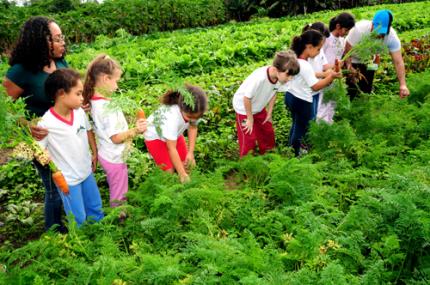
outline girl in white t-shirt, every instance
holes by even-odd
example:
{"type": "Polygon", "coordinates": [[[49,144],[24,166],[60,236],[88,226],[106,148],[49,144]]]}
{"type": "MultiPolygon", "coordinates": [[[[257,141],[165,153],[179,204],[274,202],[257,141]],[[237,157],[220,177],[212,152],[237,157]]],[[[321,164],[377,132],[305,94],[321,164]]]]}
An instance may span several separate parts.
{"type": "MultiPolygon", "coordinates": [[[[321,49],[318,55],[314,57],[308,57],[308,61],[311,65],[314,71],[317,78],[325,78],[327,73],[330,72],[329,67],[324,51],[321,49]]],[[[315,30],[320,32],[323,36],[323,46],[326,40],[329,35],[328,29],[323,22],[316,22],[305,26],[302,31],[303,32],[310,30],[315,30]]],[[[312,97],[313,95],[313,114],[312,119],[314,120],[316,119],[323,95],[323,90],[313,91],[312,97]]]]}
{"type": "Polygon", "coordinates": [[[197,135],[197,122],[203,115],[207,108],[207,98],[204,91],[199,87],[187,84],[185,86],[187,94],[183,94],[178,91],[171,90],[164,94],[161,99],[162,106],[148,117],[148,128],[144,135],[145,137],[145,143],[156,164],[164,170],[172,173],[176,170],[179,176],[181,182],[189,181],[189,176],[186,170],[195,165],[194,151],[197,135]],[[188,129],[188,149],[184,138],[183,132],[188,129]]]}
{"type": "Polygon", "coordinates": [[[311,64],[307,60],[318,55],[323,43],[323,36],[320,32],[313,30],[305,31],[301,36],[294,37],[291,48],[295,52],[298,57],[298,61],[300,66],[300,72],[290,81],[288,90],[285,94],[285,102],[291,113],[293,121],[290,132],[289,144],[294,148],[295,155],[299,157],[302,141],[308,129],[309,123],[312,119],[313,113],[312,102],[313,104],[313,93],[327,86],[336,78],[341,77],[341,74],[333,71],[328,72],[325,78],[319,80],[316,76],[311,64]]]}
{"type": "Polygon", "coordinates": [[[54,100],[54,106],[47,111],[43,116],[38,126],[48,129],[48,135],[38,143],[43,147],[46,147],[49,152],[51,158],[56,165],[62,172],[69,187],[69,193],[66,194],[58,190],[62,199],[65,211],[67,215],[73,214],[73,215],[79,227],[85,220],[91,220],[98,221],[103,218],[102,203],[99,191],[92,173],[95,169],[97,150],[94,135],[91,131],[91,128],[85,113],[81,107],[83,100],[82,92],[83,88],[79,73],[70,69],[58,69],[49,75],[45,83],[45,91],[48,97],[54,100]],[[93,154],[90,153],[90,146],[93,154]]]}
{"type": "Polygon", "coordinates": [[[107,180],[109,187],[111,207],[115,207],[125,200],[125,195],[128,190],[128,170],[125,161],[125,154],[126,148],[125,141],[146,130],[146,120],[142,119],[137,119],[135,128],[129,129],[124,114],[120,111],[109,108],[111,94],[118,89],[117,83],[121,76],[122,71],[118,63],[107,55],[99,55],[89,64],[85,80],[84,89],[85,104],[89,102],[91,105],[91,116],[93,120],[95,132],[98,140],[98,160],[106,173],[107,180]]]}
{"type": "MultiPolygon", "coordinates": [[[[343,56],[344,52],[345,44],[345,37],[348,33],[350,29],[354,27],[355,23],[355,19],[351,14],[344,12],[331,19],[329,25],[330,34],[325,41],[323,46],[323,50],[326,56],[327,62],[330,68],[334,68],[336,60],[341,60],[343,56]]],[[[335,111],[336,101],[331,101],[324,103],[321,97],[320,102],[321,102],[318,109],[318,119],[325,121],[332,124],[335,111]]]]}

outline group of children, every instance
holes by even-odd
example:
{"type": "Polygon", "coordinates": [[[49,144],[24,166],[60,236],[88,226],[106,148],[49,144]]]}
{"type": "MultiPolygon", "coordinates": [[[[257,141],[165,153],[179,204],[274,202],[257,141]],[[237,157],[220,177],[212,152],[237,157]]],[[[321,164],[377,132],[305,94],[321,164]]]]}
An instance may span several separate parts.
{"type": "Polygon", "coordinates": [[[241,157],[253,151],[257,145],[260,155],[275,147],[275,137],[271,119],[273,107],[276,99],[276,93],[285,91],[285,103],[292,116],[292,124],[289,136],[289,145],[293,147],[296,156],[300,155],[303,148],[303,143],[310,121],[318,118],[331,123],[334,115],[335,102],[322,103],[323,94],[322,90],[330,85],[334,79],[341,77],[341,73],[334,69],[335,61],[341,59],[344,52],[345,41],[344,37],[355,24],[354,17],[348,13],[341,13],[336,17],[332,18],[328,29],[324,23],[318,22],[307,25],[303,28],[302,34],[293,38],[290,51],[277,53],[271,66],[264,66],[254,71],[242,84],[234,95],[233,106],[236,113],[236,124],[241,157]]]}
{"type": "Polygon", "coordinates": [[[122,72],[119,64],[107,55],[100,55],[89,64],[84,83],[81,82],[79,73],[71,69],[59,69],[50,74],[45,82],[45,93],[54,101],[54,105],[43,116],[39,122],[39,126],[48,129],[48,135],[38,143],[47,149],[52,160],[62,172],[69,187],[69,193],[60,193],[65,211],[69,216],[73,215],[76,222],[79,226],[86,221],[98,221],[103,218],[102,203],[99,190],[93,175],[98,161],[106,174],[109,187],[111,208],[117,206],[123,201],[128,190],[128,170],[124,160],[125,142],[139,134],[144,134],[146,145],[155,162],[164,170],[172,172],[176,170],[182,182],[189,180],[188,169],[195,164],[194,151],[197,134],[197,122],[207,109],[207,99],[204,91],[197,86],[186,85],[187,94],[193,103],[189,103],[180,92],[170,91],[162,96],[162,106],[147,119],[141,118],[136,120],[134,128],[130,129],[122,112],[109,107],[111,94],[115,91],[122,72]],[[89,105],[90,109],[91,125],[87,113],[80,107],[89,105]],[[188,147],[182,134],[188,128],[188,147]]]}
{"type": "MultiPolygon", "coordinates": [[[[181,183],[189,180],[188,169],[195,164],[194,151],[197,134],[197,123],[207,109],[207,98],[204,91],[199,87],[187,84],[184,92],[172,90],[163,95],[161,99],[162,106],[146,119],[141,118],[136,120],[134,128],[130,129],[123,113],[109,107],[111,94],[116,90],[122,73],[120,65],[107,55],[100,55],[89,64],[83,84],[77,72],[71,69],[59,69],[49,75],[45,83],[46,94],[54,100],[54,106],[47,111],[39,122],[39,126],[49,129],[48,135],[39,143],[48,150],[53,161],[63,173],[70,189],[69,194],[60,193],[66,213],[73,214],[78,226],[87,220],[97,221],[103,218],[101,197],[92,173],[98,161],[106,174],[109,187],[111,208],[117,206],[123,201],[128,190],[128,171],[124,158],[125,142],[139,134],[143,134],[147,148],[157,165],[166,171],[178,173],[181,183]],[[87,113],[80,107],[90,105],[91,125],[87,113]],[[183,136],[184,130],[188,130],[188,146],[183,136]]],[[[354,25],[354,17],[347,13],[342,13],[330,21],[330,31],[320,22],[305,26],[301,35],[293,38],[291,50],[277,53],[271,65],[259,68],[246,78],[233,97],[240,156],[244,156],[253,151],[258,146],[260,155],[275,147],[275,136],[272,124],[272,114],[277,92],[285,92],[285,103],[292,115],[289,143],[294,149],[296,155],[300,155],[300,149],[310,121],[316,119],[320,110],[334,108],[334,102],[322,103],[322,89],[330,85],[335,78],[341,77],[340,73],[333,70],[335,60],[342,57],[344,45],[343,37],[354,25]]],[[[330,112],[325,111],[326,120],[330,122],[330,112]]]]}

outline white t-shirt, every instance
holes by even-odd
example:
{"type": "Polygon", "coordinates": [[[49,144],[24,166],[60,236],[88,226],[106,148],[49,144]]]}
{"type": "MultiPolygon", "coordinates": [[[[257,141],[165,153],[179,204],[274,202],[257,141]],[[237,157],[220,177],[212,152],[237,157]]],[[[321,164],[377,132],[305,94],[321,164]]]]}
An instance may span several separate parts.
{"type": "Polygon", "coordinates": [[[43,148],[47,148],[53,161],[62,172],[68,185],[73,186],[82,182],[92,173],[91,162],[91,156],[89,146],[87,131],[91,129],[87,116],[82,108],[73,110],[71,120],[67,121],[56,113],[52,107],[43,116],[38,125],[39,126],[48,129],[48,135],[42,140],[38,142],[43,148]]]}
{"type": "MultiPolygon", "coordinates": [[[[316,75],[317,72],[323,72],[323,67],[328,64],[324,51],[321,49],[319,54],[313,58],[308,58],[308,61],[311,65],[316,75]]],[[[320,91],[313,91],[312,95],[315,95],[320,93],[320,91]]]]}
{"type": "Polygon", "coordinates": [[[326,40],[323,47],[323,50],[325,54],[328,64],[333,65],[335,64],[335,59],[341,60],[344,52],[345,44],[345,38],[343,37],[335,37],[331,32],[330,35],[326,40]]]}
{"type": "Polygon", "coordinates": [[[272,98],[278,92],[279,87],[283,85],[278,82],[272,82],[269,77],[269,66],[265,66],[257,69],[248,76],[240,86],[234,95],[233,100],[233,107],[236,113],[243,115],[246,115],[246,112],[244,104],[244,97],[251,99],[252,111],[252,115],[261,112],[266,106],[272,98]]]}
{"type": "Polygon", "coordinates": [[[314,91],[310,88],[314,85],[319,81],[315,75],[315,73],[311,65],[308,61],[302,59],[298,59],[300,67],[300,72],[289,82],[287,91],[294,95],[296,97],[300,99],[304,100],[308,102],[312,102],[314,91]]]}
{"type": "Polygon", "coordinates": [[[180,135],[189,127],[189,122],[185,121],[178,105],[173,105],[169,106],[163,105],[161,107],[148,117],[147,121],[148,125],[146,132],[144,134],[145,140],[156,140],[158,139],[163,141],[170,140],[177,140],[180,135]],[[159,133],[157,132],[157,128],[161,132],[159,133]]]}
{"type": "Polygon", "coordinates": [[[98,140],[98,154],[104,159],[112,163],[124,163],[124,157],[123,153],[126,147],[124,143],[116,144],[112,142],[111,137],[116,134],[124,132],[128,130],[128,125],[123,113],[121,111],[113,110],[109,110],[108,107],[110,101],[101,97],[93,97],[91,101],[91,115],[94,122],[94,130],[98,140]]]}
{"type": "MultiPolygon", "coordinates": [[[[370,34],[372,29],[372,22],[368,20],[362,20],[357,22],[354,27],[350,30],[346,40],[352,47],[360,41],[364,35],[370,34]]],[[[383,42],[387,47],[390,52],[395,52],[401,50],[401,43],[394,29],[391,26],[389,34],[385,36],[383,42]]],[[[352,57],[352,63],[360,63],[359,58],[352,57]]]]}

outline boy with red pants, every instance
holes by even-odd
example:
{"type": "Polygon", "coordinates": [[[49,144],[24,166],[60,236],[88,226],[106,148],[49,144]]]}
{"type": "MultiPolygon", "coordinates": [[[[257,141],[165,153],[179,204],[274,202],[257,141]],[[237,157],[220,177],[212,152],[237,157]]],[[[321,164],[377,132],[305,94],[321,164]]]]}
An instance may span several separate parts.
{"type": "Polygon", "coordinates": [[[275,95],[279,88],[287,82],[290,78],[299,72],[299,65],[295,54],[291,51],[286,51],[277,53],[271,66],[266,66],[259,68],[246,78],[234,95],[233,102],[233,106],[236,113],[236,124],[238,136],[240,157],[247,155],[251,151],[252,153],[258,143],[259,153],[263,154],[267,151],[275,147],[275,137],[272,122],[272,112],[276,99],[275,95]],[[268,110],[265,109],[268,104],[268,110]]]}

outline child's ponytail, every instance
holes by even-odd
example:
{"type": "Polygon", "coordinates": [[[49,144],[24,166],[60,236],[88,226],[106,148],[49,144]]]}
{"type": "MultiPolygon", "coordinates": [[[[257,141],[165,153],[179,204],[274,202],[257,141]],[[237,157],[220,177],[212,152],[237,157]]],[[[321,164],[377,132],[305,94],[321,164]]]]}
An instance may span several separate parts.
{"type": "Polygon", "coordinates": [[[315,47],[319,45],[323,39],[323,35],[318,31],[314,30],[310,30],[306,31],[299,36],[294,37],[292,43],[291,48],[296,54],[298,58],[302,54],[305,49],[307,44],[310,44],[315,47]]]}
{"type": "Polygon", "coordinates": [[[176,90],[168,90],[161,98],[161,103],[168,106],[178,104],[181,94],[176,90]]]}
{"type": "Polygon", "coordinates": [[[200,87],[189,84],[185,84],[185,88],[188,93],[187,95],[181,94],[181,92],[177,90],[170,90],[164,94],[161,98],[161,103],[165,105],[173,105],[177,104],[182,112],[193,114],[202,114],[206,111],[207,107],[207,98],[205,93],[200,87]],[[184,97],[191,94],[191,98],[186,98],[184,97]],[[189,100],[192,100],[193,104],[189,104],[189,100]]]}
{"type": "Polygon", "coordinates": [[[339,24],[341,28],[345,28],[349,30],[353,27],[355,26],[355,21],[354,16],[349,13],[345,12],[344,12],[335,17],[332,18],[329,23],[329,28],[330,32],[334,31],[336,29],[336,25],[339,24]]]}
{"type": "Polygon", "coordinates": [[[88,104],[90,100],[93,96],[95,92],[95,86],[97,82],[98,77],[103,74],[109,75],[113,75],[116,69],[117,70],[121,71],[121,67],[116,61],[105,54],[101,54],[94,59],[88,66],[83,89],[84,104],[88,104]]]}

